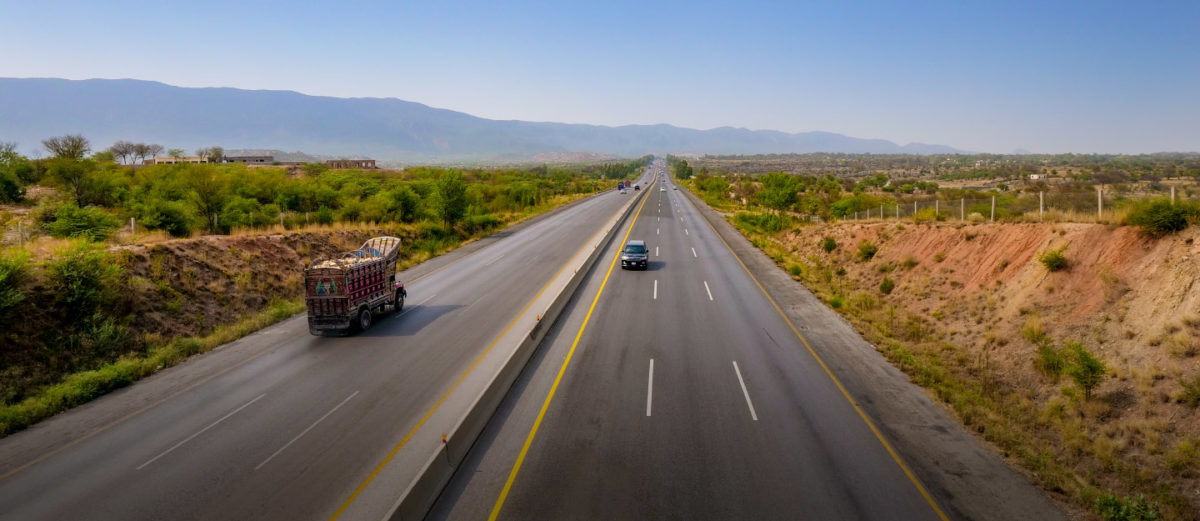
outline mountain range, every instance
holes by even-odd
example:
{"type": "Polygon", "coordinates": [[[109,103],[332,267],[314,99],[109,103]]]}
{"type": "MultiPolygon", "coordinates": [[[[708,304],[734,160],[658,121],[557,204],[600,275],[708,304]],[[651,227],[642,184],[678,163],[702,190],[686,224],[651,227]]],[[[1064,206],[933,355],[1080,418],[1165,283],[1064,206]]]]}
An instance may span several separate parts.
{"type": "Polygon", "coordinates": [[[778,131],[723,127],[706,130],[687,129],[665,124],[610,126],[488,119],[393,98],[342,98],[307,95],[291,91],[177,87],[151,81],[120,79],[71,80],[47,78],[0,78],[0,141],[17,142],[20,150],[34,150],[45,137],[81,133],[100,149],[118,140],[154,143],[187,150],[216,145],[229,149],[282,149],[335,157],[370,157],[384,162],[517,161],[531,158],[596,154],[635,157],[650,153],[743,154],[826,152],[935,154],[961,152],[948,146],[913,143],[902,146],[882,139],[863,139],[827,132],[786,133],[778,131]]]}

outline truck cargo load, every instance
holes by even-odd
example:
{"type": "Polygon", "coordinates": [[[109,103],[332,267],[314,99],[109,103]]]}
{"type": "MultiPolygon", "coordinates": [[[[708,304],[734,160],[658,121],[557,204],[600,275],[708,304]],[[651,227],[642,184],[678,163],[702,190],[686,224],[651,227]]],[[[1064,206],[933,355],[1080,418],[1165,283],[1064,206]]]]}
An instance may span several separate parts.
{"type": "Polygon", "coordinates": [[[304,271],[308,320],[310,333],[323,336],[342,335],[369,328],[376,317],[388,311],[398,311],[403,308],[406,292],[403,283],[396,278],[396,265],[400,248],[400,239],[386,236],[369,239],[357,250],[313,261],[304,271]]]}

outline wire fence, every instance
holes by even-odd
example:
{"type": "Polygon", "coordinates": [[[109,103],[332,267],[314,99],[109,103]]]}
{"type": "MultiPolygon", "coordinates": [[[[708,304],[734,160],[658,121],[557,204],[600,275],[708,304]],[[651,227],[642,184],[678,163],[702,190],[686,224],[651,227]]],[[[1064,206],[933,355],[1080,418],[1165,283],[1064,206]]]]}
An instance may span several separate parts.
{"type": "MultiPolygon", "coordinates": [[[[846,213],[840,220],[897,219],[938,220],[958,220],[976,222],[1019,221],[1112,222],[1121,221],[1129,211],[1130,204],[1146,197],[1131,197],[1122,193],[1108,193],[1103,190],[1067,192],[1063,191],[1041,192],[980,198],[938,199],[932,198],[886,203],[846,213]]],[[[1169,197],[1171,201],[1197,201],[1196,197],[1185,197],[1172,191],[1169,197]]]]}

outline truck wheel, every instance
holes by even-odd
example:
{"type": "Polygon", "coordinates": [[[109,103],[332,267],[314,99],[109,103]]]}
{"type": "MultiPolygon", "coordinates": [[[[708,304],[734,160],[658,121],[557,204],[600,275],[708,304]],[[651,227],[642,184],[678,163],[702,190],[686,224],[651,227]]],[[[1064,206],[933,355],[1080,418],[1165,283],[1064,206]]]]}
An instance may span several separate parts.
{"type": "Polygon", "coordinates": [[[367,330],[372,324],[373,318],[370,308],[363,308],[360,312],[358,318],[358,328],[363,331],[367,330]]]}
{"type": "Polygon", "coordinates": [[[398,290],[395,294],[394,305],[393,311],[397,313],[403,310],[405,298],[402,291],[398,290]]]}

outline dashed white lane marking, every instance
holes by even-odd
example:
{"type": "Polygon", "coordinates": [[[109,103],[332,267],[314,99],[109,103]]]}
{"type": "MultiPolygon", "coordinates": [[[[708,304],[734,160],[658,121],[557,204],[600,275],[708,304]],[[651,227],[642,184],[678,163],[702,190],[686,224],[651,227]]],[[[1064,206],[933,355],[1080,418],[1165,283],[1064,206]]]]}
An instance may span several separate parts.
{"type": "Polygon", "coordinates": [[[735,360],[733,362],[733,366],[737,375],[739,382],[752,417],[753,421],[758,421],[756,413],[739,368],[735,360]]]}
{"type": "Polygon", "coordinates": [[[704,281],[704,285],[710,301],[714,300],[708,284],[707,285],[707,281],[704,281]]]}
{"type": "Polygon", "coordinates": [[[266,464],[300,438],[333,413],[359,393],[357,390],[350,395],[317,420],[307,428],[301,432],[254,468],[254,470],[257,470],[266,464]]]}
{"type": "Polygon", "coordinates": [[[698,256],[695,249],[694,250],[694,246],[693,248],[691,248],[692,253],[695,258],[698,258],[698,256]]]}
{"type": "Polygon", "coordinates": [[[650,359],[649,363],[648,384],[646,407],[646,416],[650,417],[651,415],[653,382],[654,368],[654,359],[650,359]]]}
{"type": "Polygon", "coordinates": [[[188,437],[151,459],[136,468],[135,470],[140,470],[188,442],[237,413],[264,397],[265,392],[245,404],[241,406],[188,437]]]}

